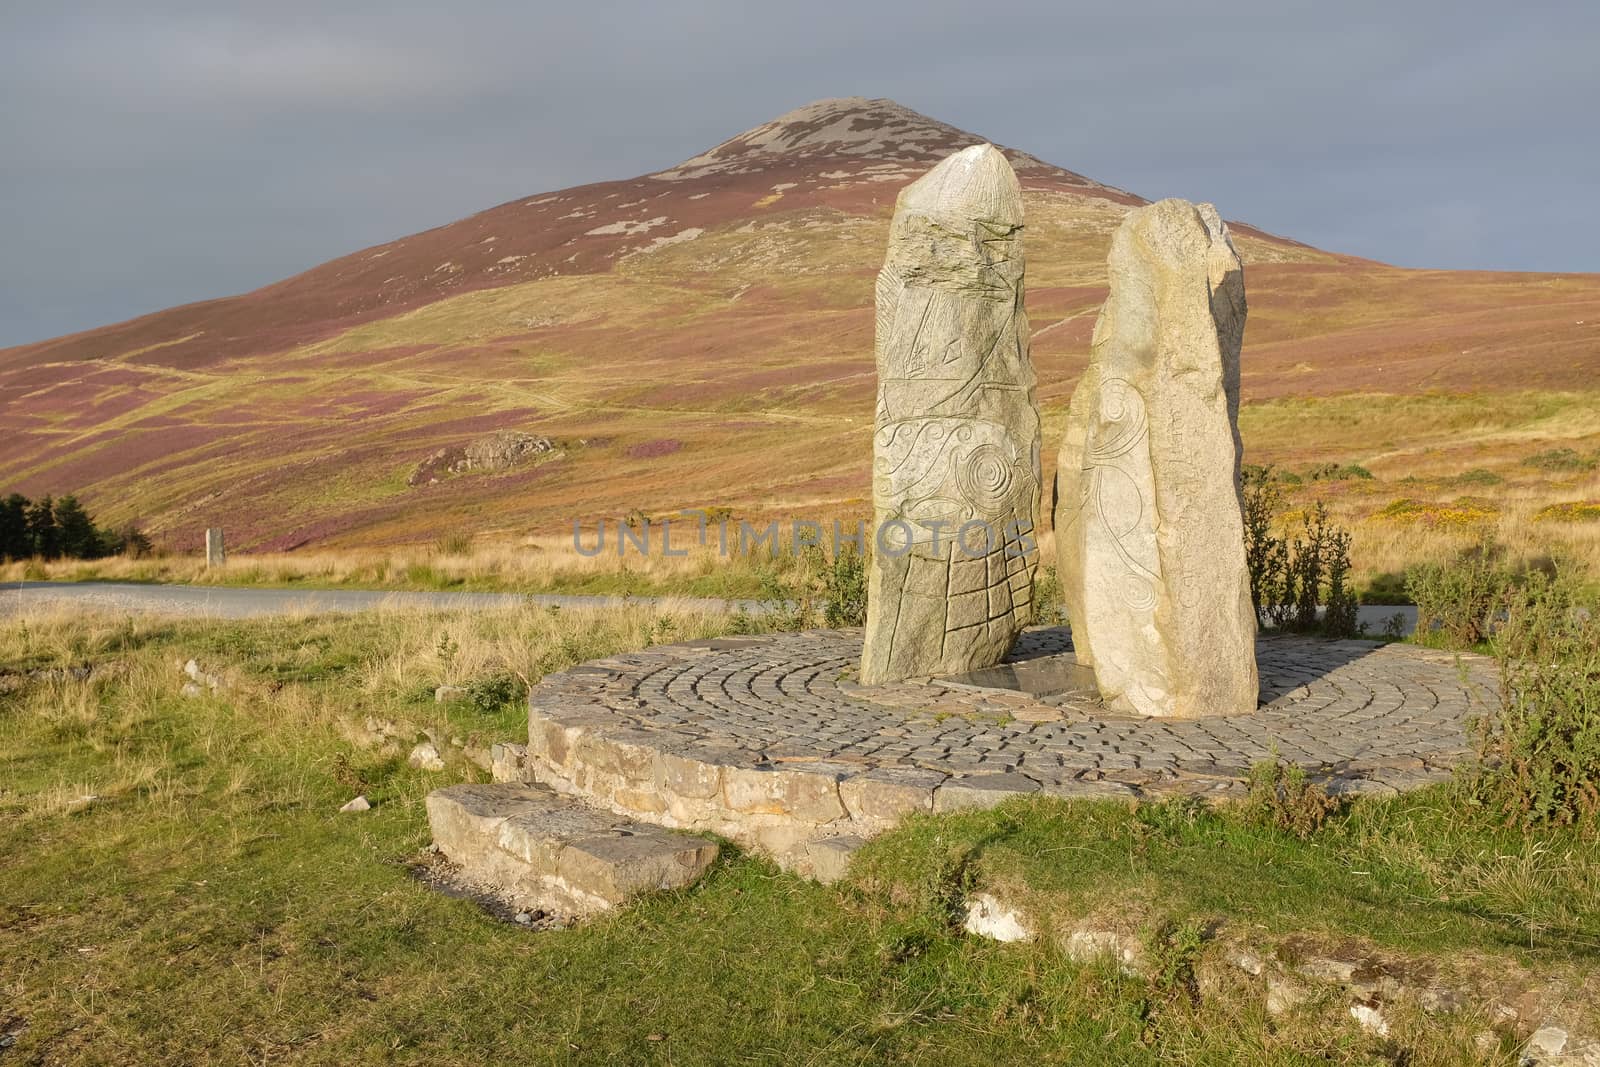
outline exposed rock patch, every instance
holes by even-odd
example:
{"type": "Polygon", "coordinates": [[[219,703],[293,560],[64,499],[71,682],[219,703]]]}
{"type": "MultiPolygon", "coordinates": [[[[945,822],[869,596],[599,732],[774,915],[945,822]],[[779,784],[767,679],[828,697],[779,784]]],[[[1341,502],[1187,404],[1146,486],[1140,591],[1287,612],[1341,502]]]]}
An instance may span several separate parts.
{"type": "Polygon", "coordinates": [[[428,455],[416,468],[408,479],[408,485],[414,487],[437,483],[446,477],[475,471],[498,472],[529,463],[553,460],[567,454],[563,446],[549,438],[520,431],[501,430],[461,446],[442,448],[428,455]]]}
{"type": "MultiPolygon", "coordinates": [[[[1389,1038],[1398,1019],[1419,1013],[1429,1018],[1465,1014],[1481,1020],[1486,1027],[1477,1037],[1485,1051],[1500,1045],[1501,1035],[1521,1044],[1524,1067],[1593,1067],[1600,1064],[1600,1039],[1582,1005],[1593,1002],[1593,978],[1576,987],[1565,978],[1541,975],[1506,959],[1490,970],[1478,958],[1421,957],[1388,951],[1356,938],[1334,942],[1304,933],[1275,939],[1250,928],[1215,921],[1206,925],[1200,947],[1191,962],[1198,997],[1222,1001],[1254,988],[1269,1015],[1281,1018],[1331,999],[1344,1001],[1344,1012],[1361,1031],[1389,1038]]],[[[1030,894],[1027,907],[997,887],[976,890],[966,898],[966,932],[1000,941],[1032,940],[1035,930],[1050,936],[1075,963],[1107,962],[1129,976],[1157,980],[1163,964],[1138,929],[1151,918],[1135,909],[1115,915],[1081,916],[1030,894]]]]}

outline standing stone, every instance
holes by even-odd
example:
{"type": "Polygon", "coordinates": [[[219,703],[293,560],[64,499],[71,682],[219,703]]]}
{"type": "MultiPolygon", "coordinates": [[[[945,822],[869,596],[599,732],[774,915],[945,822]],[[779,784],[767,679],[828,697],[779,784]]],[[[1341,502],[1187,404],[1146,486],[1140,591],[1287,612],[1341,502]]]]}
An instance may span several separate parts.
{"type": "Polygon", "coordinates": [[[207,528],[205,532],[206,567],[213,567],[221,566],[225,561],[225,554],[223,540],[223,530],[219,528],[207,528]]]}
{"type": "Polygon", "coordinates": [[[879,385],[874,442],[873,492],[876,521],[861,681],[872,685],[915,676],[965,672],[999,663],[1030,616],[1040,484],[1039,427],[1023,294],[1022,201],[1018,182],[1006,158],[991,145],[978,145],[952,155],[901,192],[896,205],[886,262],[877,279],[876,357],[879,385]]]}
{"type": "Polygon", "coordinates": [[[1169,199],[1132,211],[1115,234],[1109,256],[1110,291],[1094,332],[1089,366],[1072,397],[1057,476],[1055,524],[1061,581],[1079,662],[1093,667],[1102,697],[1111,706],[1145,715],[1188,717],[1251,711],[1258,703],[1258,681],[1254,653],[1256,622],[1248,587],[1239,483],[1239,356],[1246,314],[1242,266],[1215,207],[1169,199]]]}

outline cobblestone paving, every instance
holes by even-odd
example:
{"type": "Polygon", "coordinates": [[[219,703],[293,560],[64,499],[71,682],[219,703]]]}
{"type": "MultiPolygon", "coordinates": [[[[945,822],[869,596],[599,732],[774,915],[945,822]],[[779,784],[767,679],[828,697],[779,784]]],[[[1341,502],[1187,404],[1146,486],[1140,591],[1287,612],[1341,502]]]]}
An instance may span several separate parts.
{"type": "MultiPolygon", "coordinates": [[[[1343,790],[1385,792],[1444,778],[1468,751],[1467,719],[1486,710],[1497,688],[1489,660],[1399,645],[1270,636],[1257,642],[1263,704],[1251,714],[1193,720],[1146,719],[1114,715],[1081,695],[1039,698],[1005,690],[972,688],[932,679],[865,688],[852,681],[861,650],[860,631],[812,631],[794,634],[708,640],[613,657],[550,676],[532,693],[533,712],[584,713],[590,723],[609,723],[671,751],[741,751],[764,763],[913,768],[1000,783],[1006,775],[1020,788],[1067,794],[1100,792],[1115,795],[1158,792],[1209,782],[1216,792],[1237,788],[1252,763],[1276,756],[1304,767],[1343,790]]],[[[1041,629],[1027,632],[1010,659],[1021,662],[1068,651],[1066,631],[1041,629]]]]}

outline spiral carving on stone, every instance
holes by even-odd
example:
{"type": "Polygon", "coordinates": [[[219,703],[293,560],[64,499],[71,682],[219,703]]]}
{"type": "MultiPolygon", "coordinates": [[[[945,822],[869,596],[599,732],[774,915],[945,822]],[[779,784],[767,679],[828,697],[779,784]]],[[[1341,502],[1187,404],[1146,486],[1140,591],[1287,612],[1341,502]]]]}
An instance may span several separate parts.
{"type": "Polygon", "coordinates": [[[982,514],[994,514],[1009,507],[1015,486],[1015,471],[1004,451],[993,443],[984,443],[973,449],[965,458],[957,472],[957,482],[963,496],[976,512],[982,514]]]}
{"type": "Polygon", "coordinates": [[[1125,379],[1109,377],[1102,380],[1099,407],[1100,422],[1109,431],[1102,440],[1095,441],[1089,458],[1098,464],[1127,454],[1145,438],[1147,431],[1146,410],[1142,395],[1125,379]]]}

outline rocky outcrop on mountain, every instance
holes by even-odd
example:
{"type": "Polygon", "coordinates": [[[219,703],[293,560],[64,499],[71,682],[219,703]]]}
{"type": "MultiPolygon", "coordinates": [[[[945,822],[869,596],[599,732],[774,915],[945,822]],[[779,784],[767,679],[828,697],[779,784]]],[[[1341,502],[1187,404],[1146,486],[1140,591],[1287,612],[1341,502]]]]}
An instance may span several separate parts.
{"type": "Polygon", "coordinates": [[[447,476],[475,471],[496,472],[510,469],[528,462],[555,459],[565,454],[563,449],[549,438],[520,431],[502,430],[460,446],[438,449],[418,464],[407,483],[413,487],[437,483],[447,476]]]}

